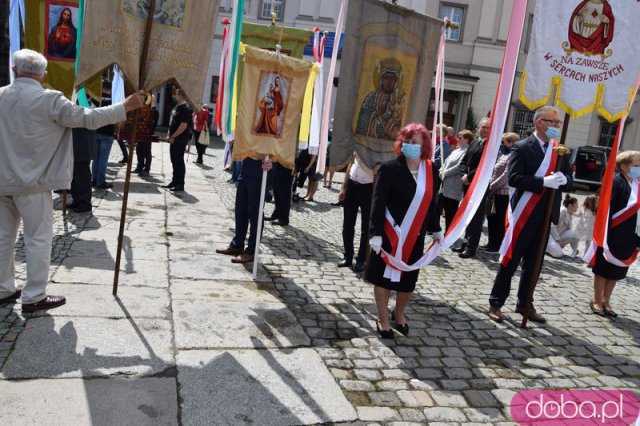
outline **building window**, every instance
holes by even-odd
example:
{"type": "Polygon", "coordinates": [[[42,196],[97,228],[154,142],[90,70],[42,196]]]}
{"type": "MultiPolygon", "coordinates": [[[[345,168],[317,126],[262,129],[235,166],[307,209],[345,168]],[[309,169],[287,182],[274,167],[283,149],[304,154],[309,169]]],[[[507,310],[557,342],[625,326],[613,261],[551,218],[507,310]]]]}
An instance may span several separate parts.
{"type": "Polygon", "coordinates": [[[603,120],[601,124],[600,133],[598,143],[599,146],[612,147],[614,142],[619,123],[619,120],[615,122],[611,123],[603,120]]]}
{"type": "Polygon", "coordinates": [[[279,21],[283,20],[284,12],[284,0],[263,0],[260,9],[260,13],[259,18],[264,19],[271,19],[271,12],[275,13],[279,21]]]}
{"type": "Polygon", "coordinates": [[[464,8],[463,7],[448,5],[442,5],[440,9],[440,19],[448,18],[454,23],[458,24],[460,28],[456,29],[451,28],[447,29],[446,35],[446,39],[452,41],[461,41],[462,39],[461,35],[462,31],[464,12],[464,8]]]}
{"type": "Polygon", "coordinates": [[[534,126],[533,118],[534,118],[535,111],[530,111],[526,109],[516,109],[514,116],[513,131],[521,136],[523,139],[527,137],[526,131],[534,126]]]}

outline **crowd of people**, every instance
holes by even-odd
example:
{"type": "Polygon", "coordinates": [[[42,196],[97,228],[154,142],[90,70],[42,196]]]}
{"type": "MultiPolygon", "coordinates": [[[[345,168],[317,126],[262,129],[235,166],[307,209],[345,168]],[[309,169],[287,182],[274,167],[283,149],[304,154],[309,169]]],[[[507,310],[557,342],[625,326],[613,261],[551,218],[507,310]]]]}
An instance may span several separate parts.
{"type": "MultiPolygon", "coordinates": [[[[106,180],[107,161],[113,140],[117,138],[127,112],[144,106],[145,94],[138,91],[119,104],[111,105],[109,82],[105,82],[99,108],[86,109],[71,102],[60,93],[42,88],[48,61],[39,53],[24,49],[14,55],[16,82],[0,89],[0,108],[12,109],[14,115],[30,117],[31,126],[25,130],[7,114],[0,115],[0,305],[21,298],[24,313],[64,305],[66,298],[46,294],[52,236],[52,190],[71,187],[73,199],[71,207],[79,211],[91,210],[91,181],[99,190],[112,187],[106,180]],[[20,219],[23,223],[27,258],[27,281],[22,291],[16,287],[13,267],[15,243],[20,219]]],[[[355,154],[347,166],[337,202],[343,206],[343,259],[336,265],[341,268],[351,267],[373,285],[377,311],[377,330],[382,338],[395,338],[395,331],[408,336],[410,323],[404,313],[415,289],[420,269],[402,269],[391,265],[412,265],[423,256],[427,235],[439,243],[450,228],[462,200],[474,184],[490,130],[490,119],[482,119],[475,130],[456,131],[443,125],[434,136],[421,124],[413,123],[400,128],[394,145],[395,159],[370,167],[355,154]],[[358,250],[354,245],[358,212],[361,224],[358,250]],[[397,292],[395,306],[389,311],[388,305],[393,291],[397,292]]],[[[568,193],[573,185],[569,161],[557,159],[552,141],[559,139],[560,117],[558,109],[544,105],[535,112],[532,129],[524,140],[514,133],[504,133],[498,157],[482,204],[468,224],[463,239],[452,248],[462,258],[474,258],[479,250],[501,254],[501,260],[488,301],[488,316],[497,323],[505,319],[501,310],[510,294],[512,276],[522,263],[515,310],[531,321],[543,323],[547,320],[534,308],[529,287],[536,276],[536,260],[542,244],[554,256],[553,249],[570,246],[573,258],[580,253],[580,241],[588,253],[598,204],[595,194],[586,198],[580,209],[577,199],[568,193]],[[540,229],[546,229],[545,208],[547,198],[553,206],[549,235],[540,240],[540,229]],[[478,247],[487,218],[488,243],[478,247]],[[505,228],[507,214],[513,227],[505,228]]],[[[312,202],[322,176],[316,172],[317,155],[302,151],[294,170],[263,160],[247,158],[234,165],[236,188],[234,236],[228,245],[215,251],[232,257],[234,263],[253,263],[257,237],[262,172],[268,172],[275,208],[265,221],[288,227],[292,201],[312,202]],[[306,196],[297,196],[296,189],[303,187],[308,179],[306,196]]],[[[624,278],[640,247],[640,227],[638,223],[640,152],[628,151],[619,155],[610,204],[609,237],[605,246],[595,251],[593,297],[589,305],[593,314],[616,317],[610,299],[617,281],[624,278]]],[[[176,193],[185,190],[184,154],[193,139],[199,154],[195,162],[202,164],[211,123],[207,105],[195,113],[187,104],[185,94],[177,88],[167,135],[174,175],[166,187],[176,193]]],[[[147,176],[151,165],[151,143],[137,146],[138,165],[135,172],[147,176]]],[[[155,131],[158,113],[153,114],[155,131]]]]}

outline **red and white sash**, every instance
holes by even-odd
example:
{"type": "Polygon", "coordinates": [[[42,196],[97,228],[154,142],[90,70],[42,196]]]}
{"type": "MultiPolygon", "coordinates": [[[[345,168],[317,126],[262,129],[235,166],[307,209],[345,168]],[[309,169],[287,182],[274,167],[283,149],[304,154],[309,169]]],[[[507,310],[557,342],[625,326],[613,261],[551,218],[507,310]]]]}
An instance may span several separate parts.
{"type": "MultiPolygon", "coordinates": [[[[524,192],[518,201],[514,212],[510,202],[506,219],[506,233],[499,251],[501,265],[506,266],[511,259],[519,237],[525,225],[546,191],[548,189],[544,187],[542,193],[536,194],[529,191],[524,192]]],[[[547,149],[543,160],[535,174],[536,177],[542,178],[553,173],[555,169],[558,158],[558,156],[554,149],[558,144],[557,140],[552,140],[550,145],[547,149]]],[[[510,195],[513,195],[513,187],[510,195]]]]}
{"type": "MultiPolygon", "coordinates": [[[[603,242],[603,257],[611,264],[621,267],[629,267],[636,259],[640,251],[636,247],[630,257],[622,260],[615,257],[611,252],[608,245],[608,230],[615,228],[636,214],[640,209],[640,183],[634,179],[630,184],[631,188],[631,193],[626,207],[616,213],[611,217],[611,221],[606,226],[603,242]]],[[[593,242],[585,255],[584,260],[593,266],[595,263],[596,252],[598,247],[597,243],[593,242]]]]}
{"type": "Polygon", "coordinates": [[[421,230],[433,197],[433,186],[430,181],[432,177],[432,162],[429,160],[425,160],[420,163],[416,185],[416,190],[414,196],[401,224],[399,226],[386,208],[384,229],[387,236],[391,243],[391,254],[381,250],[382,259],[387,263],[384,273],[384,277],[389,279],[393,282],[399,282],[401,278],[401,271],[393,266],[395,262],[405,263],[408,259],[414,247],[421,230]]]}

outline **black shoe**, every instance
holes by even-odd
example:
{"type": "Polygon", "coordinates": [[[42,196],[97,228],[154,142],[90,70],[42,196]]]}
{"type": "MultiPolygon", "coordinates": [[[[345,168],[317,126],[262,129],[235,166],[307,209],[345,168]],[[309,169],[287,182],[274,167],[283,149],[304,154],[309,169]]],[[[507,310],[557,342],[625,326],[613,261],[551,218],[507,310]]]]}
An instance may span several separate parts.
{"type": "Polygon", "coordinates": [[[390,330],[382,330],[379,324],[376,320],[376,325],[377,331],[382,339],[395,339],[395,334],[394,336],[393,330],[389,329],[390,330]]]}
{"type": "Polygon", "coordinates": [[[92,179],[91,186],[95,188],[97,185],[96,181],[93,181],[92,179]]]}
{"type": "Polygon", "coordinates": [[[128,159],[122,158],[119,162],[119,164],[126,164],[128,163],[128,159]]]}
{"type": "Polygon", "coordinates": [[[74,209],[76,206],[76,204],[74,203],[70,203],[65,206],[69,209],[74,209]]]}
{"type": "Polygon", "coordinates": [[[603,309],[596,309],[593,302],[590,302],[589,305],[591,311],[595,314],[602,317],[606,316],[606,311],[603,309]]]}
{"type": "Polygon", "coordinates": [[[343,201],[339,201],[335,203],[331,203],[332,206],[343,206],[344,202],[343,204],[343,201]]]}
{"type": "Polygon", "coordinates": [[[340,268],[347,267],[351,267],[352,265],[352,259],[345,258],[340,262],[339,262],[337,266],[340,268]]]}
{"type": "Polygon", "coordinates": [[[176,186],[175,185],[173,182],[170,182],[169,184],[161,186],[161,188],[170,189],[176,186]]]}
{"type": "Polygon", "coordinates": [[[289,223],[281,220],[278,220],[274,221],[274,223],[279,226],[286,227],[290,224],[289,223]]]}
{"type": "Polygon", "coordinates": [[[96,188],[101,189],[109,189],[113,188],[113,185],[114,184],[105,182],[105,183],[101,185],[97,185],[96,188]]]}
{"type": "Polygon", "coordinates": [[[459,257],[462,258],[471,258],[476,256],[476,251],[468,248],[463,251],[464,252],[459,253],[459,257]]]}
{"type": "Polygon", "coordinates": [[[64,296],[47,296],[46,298],[38,302],[29,304],[22,304],[22,312],[27,313],[34,312],[40,310],[52,309],[63,305],[67,302],[64,296]]]}
{"type": "Polygon", "coordinates": [[[140,177],[147,177],[151,174],[147,171],[141,171],[139,174],[140,177]]]}
{"type": "Polygon", "coordinates": [[[485,252],[491,254],[495,254],[499,253],[500,249],[499,247],[488,247],[484,249],[485,252]]]}
{"type": "Polygon", "coordinates": [[[142,172],[144,170],[140,167],[138,167],[131,172],[133,173],[138,173],[138,174],[142,172]]]}
{"type": "Polygon", "coordinates": [[[392,321],[396,321],[396,330],[397,330],[406,337],[409,333],[409,327],[408,323],[401,324],[397,322],[395,318],[395,314],[393,310],[391,313],[391,319],[392,321]]]}
{"type": "Polygon", "coordinates": [[[184,190],[184,186],[174,186],[169,190],[172,192],[183,192],[184,190]]]}
{"type": "Polygon", "coordinates": [[[365,269],[365,263],[362,261],[357,261],[353,269],[355,271],[353,272],[359,273],[364,271],[365,269]]]}
{"type": "Polygon", "coordinates": [[[452,251],[457,253],[461,253],[465,251],[467,247],[467,244],[462,244],[461,246],[455,247],[452,248],[452,251]]]}
{"type": "Polygon", "coordinates": [[[273,216],[269,216],[271,217],[264,217],[264,221],[268,222],[272,222],[278,220],[278,218],[273,216]]]}

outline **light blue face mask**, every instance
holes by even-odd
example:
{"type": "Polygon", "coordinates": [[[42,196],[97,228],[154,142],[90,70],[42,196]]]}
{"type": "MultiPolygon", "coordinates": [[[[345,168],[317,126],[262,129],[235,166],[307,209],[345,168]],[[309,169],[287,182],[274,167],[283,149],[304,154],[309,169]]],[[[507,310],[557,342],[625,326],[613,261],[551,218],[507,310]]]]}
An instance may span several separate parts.
{"type": "Polygon", "coordinates": [[[416,159],[420,157],[421,153],[421,145],[403,143],[401,149],[401,151],[405,157],[405,158],[410,159],[416,159]]]}
{"type": "Polygon", "coordinates": [[[628,174],[629,177],[635,180],[638,180],[640,177],[640,166],[632,166],[629,171],[628,174]]]}
{"type": "Polygon", "coordinates": [[[545,135],[550,139],[555,139],[557,140],[560,135],[560,129],[555,127],[548,127],[546,131],[545,130],[545,135]]]}

